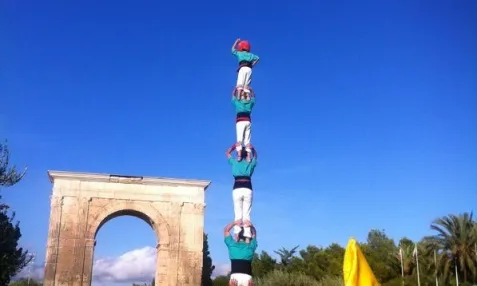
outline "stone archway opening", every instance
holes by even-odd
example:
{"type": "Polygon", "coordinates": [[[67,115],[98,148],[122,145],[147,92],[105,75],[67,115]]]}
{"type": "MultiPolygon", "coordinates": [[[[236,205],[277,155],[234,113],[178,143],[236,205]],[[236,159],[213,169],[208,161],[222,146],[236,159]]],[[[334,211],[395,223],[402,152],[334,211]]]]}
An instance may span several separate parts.
{"type": "Polygon", "coordinates": [[[49,175],[54,187],[51,201],[50,222],[46,257],[44,285],[91,285],[94,248],[96,243],[95,238],[98,231],[107,221],[122,214],[134,214],[151,225],[159,242],[156,247],[157,255],[155,282],[158,286],[190,285],[199,286],[201,282],[204,211],[205,206],[204,193],[210,182],[206,181],[137,177],[100,174],[77,173],[50,171],[49,175]]]}
{"type": "Polygon", "coordinates": [[[112,283],[146,285],[150,285],[152,281],[157,273],[157,249],[156,247],[159,243],[152,221],[148,216],[140,212],[133,210],[123,210],[110,214],[99,226],[95,235],[95,245],[93,253],[92,280],[92,285],[108,285],[112,283]]]}
{"type": "Polygon", "coordinates": [[[113,213],[109,215],[99,224],[97,230],[96,228],[95,239],[100,230],[105,224],[114,219],[125,216],[138,218],[144,222],[149,226],[150,226],[152,230],[155,230],[154,225],[152,219],[142,212],[130,209],[123,209],[125,210],[120,210],[113,213]]]}

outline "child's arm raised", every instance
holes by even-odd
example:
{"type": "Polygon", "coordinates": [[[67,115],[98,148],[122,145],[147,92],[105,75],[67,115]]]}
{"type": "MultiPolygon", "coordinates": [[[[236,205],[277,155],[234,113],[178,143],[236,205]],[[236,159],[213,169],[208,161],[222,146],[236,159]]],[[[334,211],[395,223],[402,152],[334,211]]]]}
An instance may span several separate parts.
{"type": "Polygon", "coordinates": [[[236,46],[240,41],[242,39],[238,38],[237,38],[234,43],[231,49],[232,51],[232,53],[236,51],[236,46]]]}
{"type": "Polygon", "coordinates": [[[252,87],[249,86],[248,88],[250,91],[250,97],[253,98],[255,97],[255,94],[252,88],[252,87]]]}
{"type": "Polygon", "coordinates": [[[236,148],[238,144],[236,143],[233,144],[233,145],[226,150],[226,155],[229,160],[232,156],[232,154],[231,154],[235,148],[236,148]]]}
{"type": "Polygon", "coordinates": [[[235,87],[232,92],[232,99],[236,98],[237,96],[237,87],[235,87]]]}

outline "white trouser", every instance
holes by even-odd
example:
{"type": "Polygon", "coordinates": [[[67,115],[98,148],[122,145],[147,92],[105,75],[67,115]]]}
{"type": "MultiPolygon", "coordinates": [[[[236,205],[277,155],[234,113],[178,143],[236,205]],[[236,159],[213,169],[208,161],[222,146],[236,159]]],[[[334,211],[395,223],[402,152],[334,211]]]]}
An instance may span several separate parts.
{"type": "MultiPolygon", "coordinates": [[[[250,144],[251,138],[251,122],[249,121],[240,121],[236,123],[236,128],[237,142],[241,143],[240,145],[236,147],[236,151],[239,152],[242,150],[242,143],[245,147],[249,144],[250,144]]],[[[250,148],[246,147],[247,152],[251,152],[250,148]]]]}
{"type": "MultiPolygon", "coordinates": [[[[247,188],[237,188],[233,190],[233,201],[235,217],[235,221],[237,220],[250,221],[250,217],[253,197],[252,190],[247,188]]],[[[250,227],[244,227],[244,236],[251,238],[251,232],[250,227]]],[[[234,229],[235,234],[239,233],[241,228],[239,226],[235,226],[234,229]]]]}
{"type": "Polygon", "coordinates": [[[247,274],[237,273],[232,273],[230,277],[230,281],[235,280],[238,282],[237,285],[238,286],[248,286],[249,281],[252,280],[252,276],[247,274]]]}
{"type": "MultiPolygon", "coordinates": [[[[241,67],[238,72],[237,82],[236,86],[238,90],[239,90],[244,87],[248,86],[252,83],[251,82],[252,69],[249,67],[244,66],[246,67],[241,67]]],[[[243,90],[246,92],[250,92],[247,88],[243,90]]]]}

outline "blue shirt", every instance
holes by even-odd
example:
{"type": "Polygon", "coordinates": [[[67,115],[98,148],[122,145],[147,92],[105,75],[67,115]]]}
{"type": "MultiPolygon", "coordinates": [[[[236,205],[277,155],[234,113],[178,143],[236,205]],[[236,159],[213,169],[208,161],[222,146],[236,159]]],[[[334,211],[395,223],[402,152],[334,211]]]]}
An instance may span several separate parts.
{"type": "Polygon", "coordinates": [[[241,176],[246,176],[250,177],[252,176],[257,163],[257,162],[256,158],[252,158],[251,162],[247,162],[247,161],[244,157],[240,162],[235,159],[236,158],[230,157],[228,160],[229,164],[232,165],[232,173],[234,177],[241,176]]]}
{"type": "Polygon", "coordinates": [[[242,61],[252,62],[257,60],[260,58],[256,55],[245,51],[239,51],[235,49],[232,49],[232,53],[237,59],[239,63],[242,61]]]}
{"type": "Polygon", "coordinates": [[[239,100],[234,96],[232,99],[232,103],[234,106],[237,114],[238,113],[246,112],[251,114],[253,108],[255,103],[255,98],[253,97],[249,100],[243,100],[245,99],[239,100]]]}
{"type": "Polygon", "coordinates": [[[257,242],[255,238],[251,239],[250,243],[247,244],[246,242],[242,241],[237,242],[233,239],[231,235],[229,235],[224,238],[224,241],[227,246],[229,254],[229,259],[233,260],[236,259],[252,261],[254,256],[255,251],[257,247],[257,242]]]}

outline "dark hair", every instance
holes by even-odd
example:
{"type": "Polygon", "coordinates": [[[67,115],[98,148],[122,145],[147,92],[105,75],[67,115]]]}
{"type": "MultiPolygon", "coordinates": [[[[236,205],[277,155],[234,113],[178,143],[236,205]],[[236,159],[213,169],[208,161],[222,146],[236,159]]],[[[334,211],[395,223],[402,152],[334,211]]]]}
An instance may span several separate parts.
{"type": "Polygon", "coordinates": [[[244,147],[243,149],[242,147],[240,154],[243,159],[245,159],[247,156],[247,152],[244,147]]]}
{"type": "Polygon", "coordinates": [[[241,227],[239,232],[238,235],[238,239],[241,240],[245,240],[246,238],[244,236],[244,229],[245,228],[241,227]]]}

